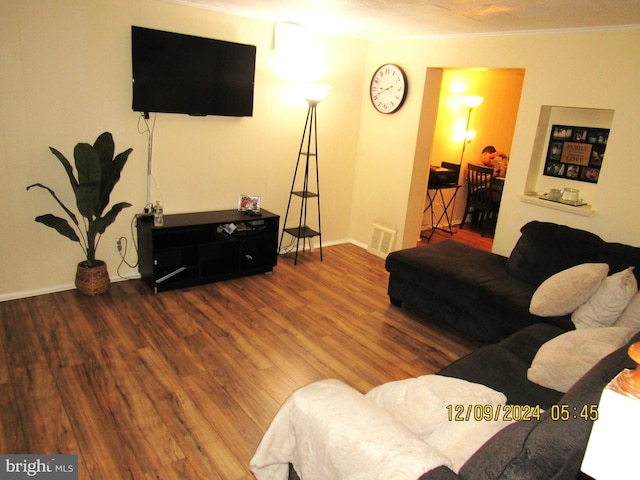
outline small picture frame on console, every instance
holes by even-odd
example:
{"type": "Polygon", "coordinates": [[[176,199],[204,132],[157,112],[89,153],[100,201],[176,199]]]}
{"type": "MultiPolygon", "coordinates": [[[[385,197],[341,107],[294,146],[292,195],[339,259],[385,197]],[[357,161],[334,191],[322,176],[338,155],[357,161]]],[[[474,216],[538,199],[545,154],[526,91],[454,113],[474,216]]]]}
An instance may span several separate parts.
{"type": "Polygon", "coordinates": [[[238,198],[238,210],[245,212],[260,213],[260,196],[254,195],[241,194],[238,198]]]}

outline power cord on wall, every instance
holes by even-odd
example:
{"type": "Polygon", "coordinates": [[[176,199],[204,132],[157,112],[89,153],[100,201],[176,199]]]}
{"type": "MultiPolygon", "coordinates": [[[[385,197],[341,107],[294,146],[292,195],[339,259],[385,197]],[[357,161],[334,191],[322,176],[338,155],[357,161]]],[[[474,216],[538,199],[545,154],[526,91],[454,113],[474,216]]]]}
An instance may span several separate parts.
{"type": "Polygon", "coordinates": [[[294,244],[295,244],[295,237],[291,237],[290,241],[288,245],[281,246],[280,251],[278,252],[280,256],[287,257],[292,253],[294,244]]]}
{"type": "Polygon", "coordinates": [[[150,116],[142,112],[138,120],[138,132],[141,134],[148,134],[148,148],[147,171],[147,181],[146,204],[144,208],[144,213],[152,213],[154,203],[151,197],[151,192],[152,182],[160,196],[160,200],[164,205],[164,200],[160,189],[155,178],[152,173],[153,147],[153,136],[155,128],[156,116],[155,112],[152,116],[152,122],[149,121],[150,116]],[[144,127],[143,129],[140,122],[144,122],[144,127]]]}
{"type": "MultiPolygon", "coordinates": [[[[278,253],[281,257],[288,258],[292,254],[296,245],[297,238],[292,236],[288,245],[281,246],[281,247],[278,253]]],[[[315,247],[314,246],[311,239],[309,239],[309,252],[313,252],[315,247]]]]}
{"type": "Polygon", "coordinates": [[[137,216],[133,216],[131,224],[131,236],[136,254],[136,261],[133,265],[126,260],[128,249],[128,239],[124,236],[119,237],[117,241],[117,249],[121,258],[121,260],[117,268],[117,273],[120,278],[125,278],[120,273],[120,269],[123,264],[125,264],[131,268],[137,268],[139,264],[139,257],[138,253],[137,240],[134,228],[136,224],[137,220],[137,216]]]}

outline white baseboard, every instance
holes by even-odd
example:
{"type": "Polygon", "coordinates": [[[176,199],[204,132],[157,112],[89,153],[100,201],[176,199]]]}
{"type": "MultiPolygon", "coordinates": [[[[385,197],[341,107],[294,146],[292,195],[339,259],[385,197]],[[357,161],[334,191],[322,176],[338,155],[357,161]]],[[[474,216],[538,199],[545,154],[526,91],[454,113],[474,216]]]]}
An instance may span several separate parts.
{"type": "MultiPolygon", "coordinates": [[[[13,292],[5,294],[0,294],[0,302],[8,301],[53,293],[75,289],[76,288],[74,283],[57,285],[40,289],[30,290],[17,292],[13,292]]],[[[125,277],[118,276],[110,277],[112,283],[133,279],[140,279],[140,274],[133,274],[125,277]]]]}
{"type": "MultiPolygon", "coordinates": [[[[348,243],[351,243],[358,246],[366,249],[367,248],[366,244],[361,243],[363,242],[358,242],[352,239],[339,239],[334,241],[323,242],[323,247],[327,247],[337,245],[348,243]]],[[[319,246],[318,242],[313,242],[313,250],[320,247],[319,246]]],[[[279,254],[281,255],[288,252],[280,250],[279,254]]],[[[304,250],[309,250],[308,245],[304,250]]],[[[295,252],[295,242],[293,249],[295,252]]],[[[300,251],[303,251],[301,248],[300,251]]]]}
{"type": "MultiPolygon", "coordinates": [[[[75,284],[71,283],[67,284],[57,285],[40,289],[30,290],[0,294],[0,302],[14,300],[42,295],[75,289],[75,284]]],[[[353,239],[339,239],[323,243],[323,247],[327,247],[341,244],[350,243],[366,250],[368,245],[353,239]]],[[[112,283],[141,278],[140,274],[136,273],[122,277],[120,276],[110,277],[112,283]]],[[[313,248],[318,248],[315,244],[313,248]]]]}

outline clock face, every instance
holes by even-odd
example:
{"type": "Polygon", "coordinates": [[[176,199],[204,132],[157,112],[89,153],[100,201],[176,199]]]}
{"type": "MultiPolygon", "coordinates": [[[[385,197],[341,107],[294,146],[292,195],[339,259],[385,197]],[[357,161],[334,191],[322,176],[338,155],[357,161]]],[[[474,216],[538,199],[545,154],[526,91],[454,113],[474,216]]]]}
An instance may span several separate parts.
{"type": "Polygon", "coordinates": [[[388,114],[396,112],[403,104],[407,94],[408,86],[406,76],[402,68],[394,64],[385,64],[377,69],[372,78],[370,86],[370,98],[373,105],[377,110],[383,113],[388,114]]]}

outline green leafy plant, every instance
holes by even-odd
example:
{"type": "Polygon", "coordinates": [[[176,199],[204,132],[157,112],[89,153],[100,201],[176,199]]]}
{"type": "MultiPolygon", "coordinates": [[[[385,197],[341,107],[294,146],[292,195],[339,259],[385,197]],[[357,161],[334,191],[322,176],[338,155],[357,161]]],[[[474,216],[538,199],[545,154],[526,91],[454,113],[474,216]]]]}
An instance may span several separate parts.
{"type": "Polygon", "coordinates": [[[86,266],[91,268],[97,266],[96,251],[100,239],[106,228],[114,222],[118,214],[125,208],[130,207],[131,203],[121,202],[116,204],[103,214],[109,203],[112,190],[119,180],[121,172],[132,150],[128,149],[114,157],[115,146],[111,133],[105,132],[98,137],[93,145],[86,143],[78,143],[74,149],[74,155],[77,179],[71,164],[64,155],[53,147],[49,147],[51,152],[57,157],[67,174],[76,199],[76,207],[82,218],[81,224],[76,214],[63,203],[52,189],[40,183],[31,184],[26,190],[37,187],[47,190],[64,211],[72,222],[74,227],[65,219],[51,214],[36,216],[35,221],[54,229],[59,233],[80,245],[86,257],[86,266]]]}

